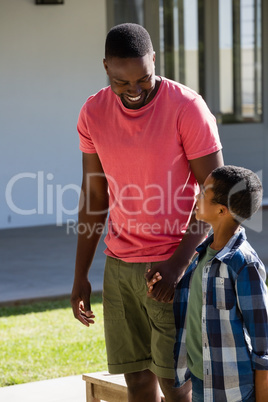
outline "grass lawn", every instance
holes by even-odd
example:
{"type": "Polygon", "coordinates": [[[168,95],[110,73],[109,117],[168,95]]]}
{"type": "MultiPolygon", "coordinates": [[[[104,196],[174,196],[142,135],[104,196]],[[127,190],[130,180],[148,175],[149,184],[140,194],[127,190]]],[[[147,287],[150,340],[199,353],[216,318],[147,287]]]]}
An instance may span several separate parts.
{"type": "Polygon", "coordinates": [[[94,325],[87,328],[74,318],[69,300],[42,302],[20,306],[4,307],[0,308],[0,387],[4,386],[59,377],[79,374],[107,369],[104,336],[102,306],[101,295],[92,295],[91,307],[96,316],[94,325]]]}

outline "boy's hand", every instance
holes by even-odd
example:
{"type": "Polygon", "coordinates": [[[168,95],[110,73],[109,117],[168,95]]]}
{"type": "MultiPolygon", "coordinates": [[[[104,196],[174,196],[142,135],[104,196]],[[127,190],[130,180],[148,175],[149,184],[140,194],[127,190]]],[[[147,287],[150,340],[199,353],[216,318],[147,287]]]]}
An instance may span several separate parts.
{"type": "Polygon", "coordinates": [[[256,402],[263,402],[268,400],[268,371],[266,370],[255,370],[255,394],[256,402]]]}
{"type": "Polygon", "coordinates": [[[149,272],[148,270],[145,275],[148,283],[153,286],[150,292],[147,292],[147,296],[157,301],[165,303],[170,303],[173,301],[175,289],[178,282],[187,267],[186,266],[181,275],[179,271],[178,265],[175,260],[175,264],[174,267],[169,259],[168,261],[161,262],[152,267],[149,272]],[[151,284],[152,279],[157,279],[153,276],[158,272],[161,276],[161,281],[157,281],[151,284]]]}
{"type": "MultiPolygon", "coordinates": [[[[153,289],[154,284],[161,280],[162,278],[162,277],[159,272],[156,272],[153,276],[150,281],[147,282],[148,292],[149,293],[151,293],[153,289]]],[[[147,271],[150,272],[150,270],[147,271]]]]}

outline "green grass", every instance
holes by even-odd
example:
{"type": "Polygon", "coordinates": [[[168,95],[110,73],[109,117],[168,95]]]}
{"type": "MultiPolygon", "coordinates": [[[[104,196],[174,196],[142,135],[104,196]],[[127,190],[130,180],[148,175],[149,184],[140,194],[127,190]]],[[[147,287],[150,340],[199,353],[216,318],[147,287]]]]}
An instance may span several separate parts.
{"type": "Polygon", "coordinates": [[[102,302],[100,295],[92,295],[91,307],[96,317],[95,324],[87,328],[74,318],[69,300],[54,301],[34,303],[29,305],[6,307],[0,308],[0,387],[4,386],[79,374],[107,369],[103,325],[102,302]]]}

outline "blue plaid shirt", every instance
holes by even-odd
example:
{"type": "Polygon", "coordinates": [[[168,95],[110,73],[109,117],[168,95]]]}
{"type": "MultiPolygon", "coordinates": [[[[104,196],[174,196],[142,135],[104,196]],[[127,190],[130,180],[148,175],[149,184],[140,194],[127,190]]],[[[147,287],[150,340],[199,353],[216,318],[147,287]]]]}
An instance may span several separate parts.
{"type": "MultiPolygon", "coordinates": [[[[265,268],[255,252],[246,240],[245,229],[241,230],[231,238],[225,247],[216,254],[204,267],[202,278],[202,315],[201,319],[202,333],[204,392],[204,398],[206,402],[212,401],[221,402],[225,401],[236,402],[247,399],[254,390],[254,370],[268,370],[268,301],[267,288],[265,283],[266,275],[265,268]]],[[[190,377],[190,373],[187,367],[186,334],[186,316],[192,275],[199,261],[208,246],[213,240],[213,234],[197,248],[199,254],[192,262],[176,289],[174,300],[174,310],[177,333],[174,350],[176,377],[176,387],[182,386],[190,377]]]]}

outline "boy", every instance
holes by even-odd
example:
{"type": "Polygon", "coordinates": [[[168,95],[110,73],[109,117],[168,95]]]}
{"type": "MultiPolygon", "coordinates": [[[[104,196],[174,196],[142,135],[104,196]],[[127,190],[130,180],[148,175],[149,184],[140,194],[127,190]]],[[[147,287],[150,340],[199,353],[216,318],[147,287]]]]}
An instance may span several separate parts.
{"type": "MultiPolygon", "coordinates": [[[[248,169],[232,166],[225,166],[213,170],[206,180],[196,202],[196,218],[212,225],[213,233],[197,249],[198,255],[191,264],[176,289],[174,301],[174,310],[177,332],[174,350],[176,370],[176,386],[180,387],[191,378],[192,382],[192,401],[231,401],[252,401],[263,402],[268,400],[268,302],[265,267],[246,240],[245,230],[240,227],[240,222],[251,217],[261,205],[262,187],[258,177],[248,169]]],[[[149,286],[149,293],[155,282],[161,279],[160,273],[149,286]]]]}

